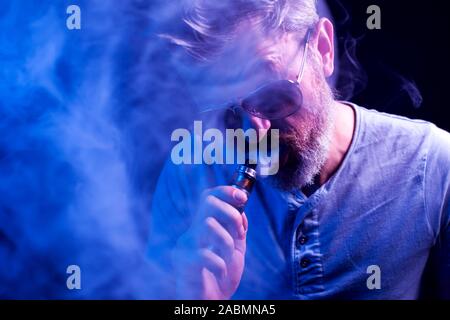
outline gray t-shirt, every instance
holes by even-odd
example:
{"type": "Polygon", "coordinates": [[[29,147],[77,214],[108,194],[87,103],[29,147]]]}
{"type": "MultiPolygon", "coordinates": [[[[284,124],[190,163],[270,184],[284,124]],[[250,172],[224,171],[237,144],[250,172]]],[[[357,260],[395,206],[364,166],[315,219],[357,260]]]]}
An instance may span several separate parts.
{"type": "MultiPolygon", "coordinates": [[[[280,192],[263,179],[258,180],[246,208],[249,225],[245,268],[241,283],[233,298],[240,299],[415,299],[430,294],[443,298],[450,298],[450,134],[425,121],[414,120],[366,109],[349,103],[356,112],[356,127],[350,148],[336,173],[309,197],[299,190],[291,193],[280,192]]],[[[149,257],[161,270],[153,284],[160,298],[173,298],[173,282],[172,263],[169,253],[179,236],[188,228],[200,194],[205,188],[229,184],[234,166],[173,165],[169,159],[161,175],[154,198],[151,219],[149,257]]]]}

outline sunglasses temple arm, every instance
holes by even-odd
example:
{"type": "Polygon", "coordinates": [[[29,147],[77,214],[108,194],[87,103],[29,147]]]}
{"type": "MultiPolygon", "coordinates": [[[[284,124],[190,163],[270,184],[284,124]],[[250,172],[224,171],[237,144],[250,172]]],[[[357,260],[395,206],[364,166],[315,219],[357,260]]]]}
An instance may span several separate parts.
{"type": "Polygon", "coordinates": [[[201,111],[200,110],[200,115],[201,114],[214,111],[229,109],[233,111],[234,112],[239,107],[234,104],[226,103],[228,104],[225,104],[217,106],[209,107],[201,111]]]}
{"type": "Polygon", "coordinates": [[[297,82],[300,83],[303,77],[305,64],[306,64],[306,57],[309,46],[309,41],[311,33],[311,29],[310,28],[307,32],[305,39],[305,46],[302,58],[302,61],[300,70],[299,74],[297,78],[297,82]]]}

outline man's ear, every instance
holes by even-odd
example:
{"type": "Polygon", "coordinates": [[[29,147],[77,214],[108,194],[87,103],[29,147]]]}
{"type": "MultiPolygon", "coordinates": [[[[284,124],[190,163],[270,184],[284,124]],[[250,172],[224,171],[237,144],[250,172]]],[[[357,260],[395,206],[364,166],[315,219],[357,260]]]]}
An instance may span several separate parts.
{"type": "Polygon", "coordinates": [[[333,74],[334,70],[334,28],[332,23],[329,19],[325,18],[321,18],[317,24],[316,29],[315,36],[312,42],[318,52],[321,59],[323,71],[325,77],[329,77],[333,74]]]}

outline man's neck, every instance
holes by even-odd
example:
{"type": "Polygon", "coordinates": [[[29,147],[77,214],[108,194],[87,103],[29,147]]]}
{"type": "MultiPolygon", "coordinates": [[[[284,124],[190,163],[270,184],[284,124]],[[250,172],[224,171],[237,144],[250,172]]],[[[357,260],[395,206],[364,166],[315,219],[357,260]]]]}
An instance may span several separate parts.
{"type": "Polygon", "coordinates": [[[334,112],[334,124],[332,130],[331,140],[327,159],[319,174],[318,181],[319,185],[325,184],[333,175],[341,165],[350,147],[354,134],[356,119],[355,110],[349,105],[337,101],[333,104],[334,112]]]}

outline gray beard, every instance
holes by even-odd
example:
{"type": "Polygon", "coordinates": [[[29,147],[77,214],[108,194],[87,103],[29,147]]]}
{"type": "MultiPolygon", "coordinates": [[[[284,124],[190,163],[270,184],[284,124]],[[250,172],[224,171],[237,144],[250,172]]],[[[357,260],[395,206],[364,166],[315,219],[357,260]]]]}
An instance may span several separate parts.
{"type": "Polygon", "coordinates": [[[297,126],[288,128],[283,130],[280,127],[280,164],[278,173],[271,179],[276,187],[286,191],[290,191],[312,185],[315,177],[319,174],[327,159],[334,125],[333,104],[334,100],[333,93],[322,75],[316,72],[316,79],[317,93],[306,110],[305,119],[297,126]]]}
{"type": "Polygon", "coordinates": [[[284,140],[281,144],[281,153],[285,153],[283,156],[288,159],[281,165],[278,173],[274,176],[275,184],[278,188],[287,191],[291,191],[295,189],[299,189],[313,184],[315,176],[319,174],[327,159],[330,143],[330,130],[328,130],[315,137],[311,136],[311,138],[306,145],[300,146],[296,145],[295,136],[284,140]]]}

